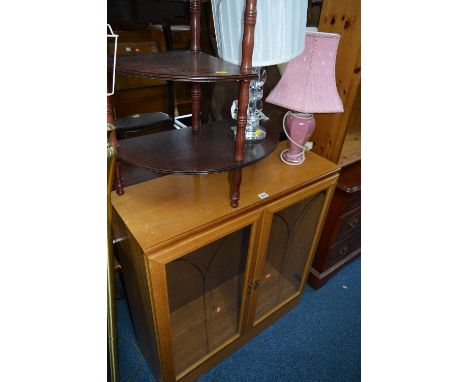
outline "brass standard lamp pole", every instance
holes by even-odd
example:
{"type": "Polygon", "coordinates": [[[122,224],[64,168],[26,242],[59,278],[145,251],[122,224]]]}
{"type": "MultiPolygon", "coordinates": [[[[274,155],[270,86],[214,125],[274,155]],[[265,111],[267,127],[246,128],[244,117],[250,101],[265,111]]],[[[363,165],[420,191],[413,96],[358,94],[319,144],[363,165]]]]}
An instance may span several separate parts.
{"type": "MultiPolygon", "coordinates": [[[[117,337],[115,295],[115,276],[112,240],[111,218],[112,214],[110,198],[112,187],[113,176],[115,167],[117,150],[113,145],[108,143],[107,152],[107,233],[108,241],[107,278],[107,325],[108,347],[108,353],[110,368],[110,380],[113,382],[119,382],[118,354],[117,337]]],[[[108,123],[108,133],[110,132],[109,129],[113,130],[113,126],[108,123]]]]}

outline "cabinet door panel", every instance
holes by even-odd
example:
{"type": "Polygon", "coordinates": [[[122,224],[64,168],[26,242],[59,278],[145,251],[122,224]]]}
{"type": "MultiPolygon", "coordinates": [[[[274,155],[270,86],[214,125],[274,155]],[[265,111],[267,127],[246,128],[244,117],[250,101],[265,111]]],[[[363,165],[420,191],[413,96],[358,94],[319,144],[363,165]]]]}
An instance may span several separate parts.
{"type": "Polygon", "coordinates": [[[325,190],[315,195],[285,208],[273,214],[266,256],[262,276],[257,283],[258,290],[256,300],[255,323],[256,323],[290,298],[299,292],[304,270],[310,250],[313,238],[325,198],[325,190]]]}
{"type": "Polygon", "coordinates": [[[167,264],[166,268],[173,353],[176,374],[180,373],[225,343],[239,334],[239,329],[242,294],[251,227],[247,226],[167,264]]]}

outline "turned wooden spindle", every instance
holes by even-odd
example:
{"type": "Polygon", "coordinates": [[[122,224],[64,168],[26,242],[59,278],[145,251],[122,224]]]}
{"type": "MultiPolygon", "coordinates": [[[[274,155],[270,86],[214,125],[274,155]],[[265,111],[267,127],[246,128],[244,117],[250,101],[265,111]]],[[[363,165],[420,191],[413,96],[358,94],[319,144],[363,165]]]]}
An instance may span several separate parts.
{"type": "Polygon", "coordinates": [[[200,30],[201,0],[190,0],[190,17],[191,39],[191,52],[200,52],[200,30]]]}
{"type": "MultiPolygon", "coordinates": [[[[191,52],[196,53],[200,52],[200,28],[201,6],[201,0],[190,0],[190,16],[191,38],[191,52]]],[[[201,106],[201,88],[200,83],[193,83],[191,88],[192,108],[192,132],[198,132],[200,128],[201,124],[200,114],[201,106]]]]}
{"type": "Polygon", "coordinates": [[[242,168],[240,168],[242,167],[236,168],[231,171],[231,187],[230,202],[230,206],[233,208],[237,208],[239,204],[240,194],[240,186],[242,179],[242,168]]]}
{"type": "MultiPolygon", "coordinates": [[[[244,31],[242,45],[242,59],[240,68],[241,74],[248,74],[252,69],[252,59],[254,44],[254,33],[257,13],[256,12],[256,0],[246,0],[246,4],[244,14],[244,31]]],[[[244,161],[245,128],[247,123],[247,110],[249,99],[249,87],[250,81],[246,80],[242,80],[240,83],[238,99],[237,126],[235,156],[235,161],[244,161]]]]}
{"type": "Polygon", "coordinates": [[[254,44],[254,34],[257,14],[256,7],[257,0],[246,0],[246,3],[244,15],[244,31],[242,45],[242,50],[241,73],[245,74],[250,72],[252,68],[252,59],[254,44]]]}
{"type": "MultiPolygon", "coordinates": [[[[256,11],[256,0],[246,0],[246,4],[244,14],[244,31],[242,43],[242,59],[240,69],[241,74],[246,74],[250,72],[252,68],[252,59],[254,44],[254,35],[257,12],[256,11]]],[[[238,99],[237,122],[235,149],[235,161],[240,162],[244,161],[245,128],[247,124],[247,108],[249,100],[249,87],[250,81],[243,79],[240,83],[238,99]]],[[[242,178],[241,172],[241,168],[233,170],[233,181],[231,187],[231,206],[234,208],[238,206],[238,201],[240,197],[240,186],[242,178]]]]}
{"type": "Polygon", "coordinates": [[[200,128],[201,124],[200,114],[201,112],[201,87],[200,83],[193,83],[191,88],[192,110],[192,131],[194,132],[198,132],[200,128]]]}

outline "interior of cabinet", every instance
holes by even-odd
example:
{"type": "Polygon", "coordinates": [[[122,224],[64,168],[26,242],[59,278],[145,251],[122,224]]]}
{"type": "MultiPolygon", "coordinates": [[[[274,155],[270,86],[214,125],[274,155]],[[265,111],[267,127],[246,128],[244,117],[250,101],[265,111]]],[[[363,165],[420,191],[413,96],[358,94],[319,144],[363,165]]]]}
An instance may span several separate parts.
{"type": "Polygon", "coordinates": [[[315,230],[325,198],[325,190],[313,196],[303,200],[273,214],[272,222],[263,274],[260,283],[261,285],[256,302],[256,323],[266,316],[274,309],[294,295],[299,292],[304,270],[315,230]]]}
{"type": "Polygon", "coordinates": [[[239,334],[239,321],[245,270],[251,229],[248,226],[171,262],[166,267],[168,290],[173,354],[176,374],[179,374],[239,334]]]}

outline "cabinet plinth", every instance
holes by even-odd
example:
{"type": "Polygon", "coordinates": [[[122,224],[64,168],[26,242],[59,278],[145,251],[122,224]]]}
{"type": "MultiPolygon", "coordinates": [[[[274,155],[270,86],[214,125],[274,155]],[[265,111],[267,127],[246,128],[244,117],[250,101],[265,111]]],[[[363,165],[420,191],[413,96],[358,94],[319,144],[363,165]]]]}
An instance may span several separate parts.
{"type": "Polygon", "coordinates": [[[131,312],[140,347],[157,379],[161,377],[166,381],[192,381],[297,304],[303,289],[339,172],[338,166],[310,152],[302,166],[293,167],[284,165],[278,155],[287,145],[283,141],[272,155],[243,169],[244,189],[238,208],[234,210],[227,204],[227,173],[182,176],[170,175],[127,187],[124,196],[112,195],[115,219],[114,228],[124,239],[118,242],[118,251],[131,312]]]}
{"type": "Polygon", "coordinates": [[[267,156],[276,148],[279,138],[278,128],[268,121],[262,124],[268,131],[267,137],[261,141],[245,145],[243,161],[237,162],[234,155],[235,138],[230,126],[236,126],[234,121],[221,121],[202,125],[199,132],[193,132],[189,129],[172,130],[150,135],[133,138],[121,141],[119,148],[119,159],[128,164],[163,173],[193,174],[200,173],[221,172],[251,164],[267,156]]]}

